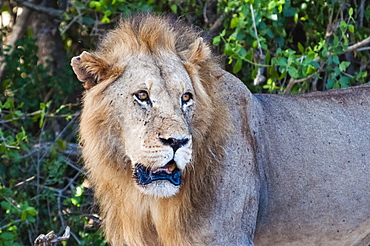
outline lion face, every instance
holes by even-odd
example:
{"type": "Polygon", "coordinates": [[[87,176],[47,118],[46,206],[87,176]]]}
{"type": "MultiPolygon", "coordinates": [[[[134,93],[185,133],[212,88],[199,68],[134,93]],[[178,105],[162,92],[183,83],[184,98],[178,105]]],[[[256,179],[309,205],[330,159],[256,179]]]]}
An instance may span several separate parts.
{"type": "Polygon", "coordinates": [[[191,121],[193,117],[195,105],[195,95],[189,75],[176,56],[162,61],[158,58],[154,58],[148,55],[143,54],[132,58],[126,65],[122,76],[109,86],[104,92],[106,98],[110,98],[110,109],[115,115],[116,125],[118,125],[124,151],[131,161],[134,180],[137,186],[143,193],[163,197],[167,197],[177,193],[181,184],[181,178],[186,167],[190,165],[192,153],[192,144],[191,121]]]}
{"type": "MultiPolygon", "coordinates": [[[[216,85],[211,82],[215,79],[210,71],[218,66],[211,59],[211,50],[198,33],[191,31],[187,26],[170,27],[164,22],[159,26],[156,17],[143,21],[121,22],[119,28],[108,33],[99,46],[97,51],[92,53],[84,52],[79,56],[73,58],[71,64],[74,71],[87,90],[84,97],[80,128],[80,136],[84,147],[82,151],[86,167],[96,178],[103,177],[104,165],[119,172],[116,176],[124,176],[124,185],[135,185],[142,193],[162,197],[167,197],[177,194],[181,185],[186,183],[188,188],[191,175],[203,175],[195,169],[200,169],[201,165],[194,166],[195,159],[208,153],[217,154],[212,148],[208,148],[205,143],[212,127],[224,129],[225,110],[220,110],[219,98],[213,96],[216,85]],[[193,146],[198,151],[193,154],[193,146]]],[[[218,142],[215,137],[210,141],[218,142]]],[[[222,134],[221,141],[227,134],[222,134]]]]}

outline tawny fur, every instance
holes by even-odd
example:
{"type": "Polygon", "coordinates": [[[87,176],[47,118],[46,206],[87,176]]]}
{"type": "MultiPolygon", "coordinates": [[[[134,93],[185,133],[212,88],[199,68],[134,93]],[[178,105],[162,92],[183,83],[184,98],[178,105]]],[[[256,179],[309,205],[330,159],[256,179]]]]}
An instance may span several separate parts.
{"type": "Polygon", "coordinates": [[[83,156],[89,179],[95,189],[95,195],[99,202],[104,223],[104,231],[109,242],[113,245],[162,245],[204,245],[200,238],[206,239],[206,226],[202,224],[202,218],[207,217],[207,205],[212,202],[215,190],[215,180],[220,170],[218,160],[222,160],[224,156],[223,147],[231,130],[231,125],[227,108],[223,106],[222,95],[214,93],[219,91],[216,79],[218,66],[208,47],[200,38],[200,34],[188,27],[182,25],[175,19],[144,15],[131,18],[120,23],[118,28],[108,33],[101,42],[97,51],[93,53],[95,60],[85,53],[73,61],[76,74],[81,71],[89,76],[81,76],[88,90],[85,95],[80,127],[80,136],[83,147],[83,156]],[[119,140],[119,127],[115,122],[115,113],[109,109],[109,96],[102,94],[125,70],[125,61],[138,53],[144,53],[162,57],[168,54],[174,54],[180,57],[191,78],[198,101],[194,118],[191,123],[193,143],[193,158],[192,165],[186,168],[179,193],[168,198],[158,198],[142,194],[134,185],[130,160],[125,154],[119,140]]]}
{"type": "Polygon", "coordinates": [[[122,22],[117,29],[108,33],[95,53],[85,52],[71,60],[73,69],[86,88],[80,131],[84,160],[101,207],[106,236],[111,245],[282,245],[362,245],[368,245],[370,236],[369,189],[369,176],[370,122],[370,85],[295,96],[252,94],[241,81],[219,68],[208,47],[196,32],[174,20],[148,15],[134,17],[122,22]],[[173,160],[182,172],[182,187],[176,186],[166,181],[139,186],[132,177],[135,164],[154,169],[164,167],[173,160]],[[161,141],[173,138],[190,140],[176,151],[161,141]],[[137,93],[144,90],[151,100],[145,103],[137,98],[137,93]],[[190,104],[184,104],[181,99],[185,92],[194,96],[190,104]]]}

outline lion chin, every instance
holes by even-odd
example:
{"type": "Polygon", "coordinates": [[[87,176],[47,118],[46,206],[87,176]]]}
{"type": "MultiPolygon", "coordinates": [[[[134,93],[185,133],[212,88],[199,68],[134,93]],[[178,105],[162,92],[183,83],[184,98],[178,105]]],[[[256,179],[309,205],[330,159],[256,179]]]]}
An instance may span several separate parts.
{"type": "Polygon", "coordinates": [[[143,194],[166,198],[174,195],[178,192],[181,185],[181,173],[180,169],[176,165],[176,164],[172,159],[169,163],[162,167],[154,169],[145,166],[141,164],[136,164],[133,171],[133,176],[138,188],[143,194]]]}

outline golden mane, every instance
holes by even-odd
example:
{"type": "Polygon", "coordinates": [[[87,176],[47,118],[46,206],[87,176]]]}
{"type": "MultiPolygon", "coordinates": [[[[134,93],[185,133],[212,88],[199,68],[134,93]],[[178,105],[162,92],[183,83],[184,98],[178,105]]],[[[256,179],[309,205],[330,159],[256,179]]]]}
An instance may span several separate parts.
{"type": "Polygon", "coordinates": [[[223,149],[232,128],[229,112],[224,103],[224,99],[216,82],[221,73],[215,57],[211,55],[210,48],[201,40],[199,32],[185,25],[180,20],[144,14],[121,21],[116,29],[107,33],[92,58],[83,55],[75,61],[84,60],[77,70],[87,72],[88,76],[78,77],[84,81],[88,90],[85,95],[80,127],[80,136],[83,147],[83,155],[89,179],[93,185],[100,205],[106,237],[112,245],[123,245],[125,241],[129,245],[203,245],[208,233],[204,222],[210,205],[214,199],[215,185],[221,171],[219,161],[226,157],[223,149]],[[193,155],[192,165],[186,168],[183,183],[178,194],[167,198],[157,198],[143,194],[133,185],[130,161],[120,148],[118,128],[111,119],[116,116],[108,107],[110,99],[102,92],[125,71],[125,61],[139,53],[144,53],[156,56],[176,55],[180,58],[192,81],[196,95],[199,100],[192,125],[193,155]]]}

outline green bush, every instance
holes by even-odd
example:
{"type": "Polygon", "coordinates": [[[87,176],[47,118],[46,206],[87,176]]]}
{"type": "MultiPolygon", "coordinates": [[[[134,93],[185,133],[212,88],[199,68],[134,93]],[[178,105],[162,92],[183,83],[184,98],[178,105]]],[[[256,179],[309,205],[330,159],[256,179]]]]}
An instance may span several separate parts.
{"type": "Polygon", "coordinates": [[[99,223],[95,223],[92,208],[92,196],[85,192],[82,197],[84,174],[81,166],[76,134],[78,117],[78,108],[72,103],[63,104],[71,93],[82,86],[76,80],[69,67],[62,76],[51,73],[48,68],[38,64],[38,60],[36,55],[37,49],[34,38],[27,37],[17,42],[16,47],[12,53],[4,55],[7,63],[3,80],[0,98],[0,140],[0,154],[1,158],[0,169],[0,245],[31,245],[34,239],[40,234],[53,230],[57,233],[61,233],[67,225],[71,227],[72,236],[67,245],[106,245],[102,236],[97,230],[99,223]]]}
{"type": "Polygon", "coordinates": [[[346,58],[345,54],[349,46],[367,36],[369,29],[360,28],[354,17],[358,15],[353,7],[347,6],[345,2],[337,1],[330,2],[320,1],[313,4],[308,1],[298,1],[293,7],[291,1],[279,0],[270,1],[262,0],[255,0],[245,1],[234,0],[221,2],[219,6],[220,12],[227,16],[223,30],[220,35],[214,38],[213,44],[218,45],[222,44],[224,53],[228,58],[228,62],[233,72],[238,74],[253,91],[261,92],[263,87],[271,93],[277,93],[285,91],[287,93],[301,93],[321,89],[341,88],[364,83],[368,81],[368,75],[365,67],[353,65],[357,62],[366,63],[366,55],[358,54],[350,60],[346,58]]]}

